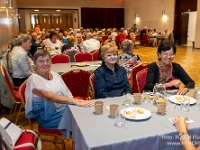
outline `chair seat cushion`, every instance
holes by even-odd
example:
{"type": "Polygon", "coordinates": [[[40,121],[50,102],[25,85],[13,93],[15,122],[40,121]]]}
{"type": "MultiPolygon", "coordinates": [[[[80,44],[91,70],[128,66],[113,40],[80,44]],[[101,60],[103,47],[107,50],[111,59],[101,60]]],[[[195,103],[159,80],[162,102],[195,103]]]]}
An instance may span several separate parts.
{"type": "Polygon", "coordinates": [[[15,99],[19,102],[21,102],[20,96],[18,91],[17,91],[14,96],[15,96],[15,99]]]}
{"type": "Polygon", "coordinates": [[[53,134],[62,135],[59,130],[55,129],[50,129],[44,128],[40,126],[38,126],[38,131],[42,133],[46,133],[53,134]]]}
{"type": "MultiPolygon", "coordinates": [[[[19,146],[19,145],[27,143],[31,143],[34,144],[34,137],[35,135],[29,132],[23,132],[18,140],[15,145],[15,146],[19,146]]],[[[16,150],[33,150],[35,149],[31,146],[24,146],[26,147],[16,148],[14,149],[16,150]]]]}

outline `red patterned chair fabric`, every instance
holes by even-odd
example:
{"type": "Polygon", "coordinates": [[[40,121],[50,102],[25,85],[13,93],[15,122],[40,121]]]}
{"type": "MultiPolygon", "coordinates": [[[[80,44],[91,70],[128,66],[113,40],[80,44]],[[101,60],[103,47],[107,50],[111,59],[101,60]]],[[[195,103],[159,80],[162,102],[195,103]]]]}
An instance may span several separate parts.
{"type": "Polygon", "coordinates": [[[67,86],[71,92],[74,97],[77,97],[82,98],[86,100],[89,99],[89,83],[90,85],[89,81],[90,73],[88,71],[75,69],[76,70],[73,70],[63,73],[61,76],[67,86]]]}
{"type": "MultiPolygon", "coordinates": [[[[35,135],[29,132],[23,132],[18,140],[15,145],[16,146],[17,146],[27,143],[32,143],[34,146],[34,143],[35,135]]],[[[13,150],[35,150],[34,147],[30,146],[24,146],[26,147],[16,148],[13,150]]]]}
{"type": "Polygon", "coordinates": [[[93,60],[92,55],[91,53],[85,52],[84,53],[80,52],[78,54],[77,52],[74,56],[75,60],[75,62],[81,62],[88,61],[92,61],[93,60]]]}
{"type": "Polygon", "coordinates": [[[94,61],[98,60],[99,50],[97,50],[92,53],[93,61],[94,61]]]}
{"type": "MultiPolygon", "coordinates": [[[[56,141],[56,142],[53,140],[46,139],[41,138],[41,141],[54,143],[58,144],[62,144],[63,149],[65,149],[65,145],[64,140],[62,137],[62,135],[59,130],[55,130],[44,128],[38,125],[38,133],[39,131],[38,135],[42,135],[51,136],[55,138],[56,137],[57,137],[61,140],[60,141],[56,141]]],[[[24,80],[24,83],[20,86],[19,90],[19,94],[22,101],[23,106],[25,106],[26,101],[25,98],[26,80],[25,82],[24,80]]],[[[36,120],[31,118],[32,119],[28,119],[31,129],[33,129],[33,123],[37,121],[36,120]]]]}
{"type": "Polygon", "coordinates": [[[60,54],[56,55],[51,58],[52,64],[61,63],[69,63],[70,61],[70,57],[67,55],[63,54],[60,54]]]}
{"type": "Polygon", "coordinates": [[[144,69],[147,69],[149,65],[149,63],[143,63],[139,64],[132,68],[131,73],[131,78],[130,82],[132,89],[132,93],[137,93],[138,91],[137,81],[136,78],[136,74],[140,71],[144,69]]]}
{"type": "Polygon", "coordinates": [[[136,75],[137,84],[138,88],[138,92],[142,93],[143,90],[146,83],[147,69],[146,69],[139,71],[136,75]]]}

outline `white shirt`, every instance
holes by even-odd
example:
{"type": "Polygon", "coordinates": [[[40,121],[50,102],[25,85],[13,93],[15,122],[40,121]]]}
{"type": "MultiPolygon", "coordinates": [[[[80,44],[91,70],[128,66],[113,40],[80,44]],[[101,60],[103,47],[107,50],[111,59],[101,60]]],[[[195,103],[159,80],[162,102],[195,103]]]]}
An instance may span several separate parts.
{"type": "Polygon", "coordinates": [[[92,38],[88,40],[85,40],[83,43],[83,51],[88,52],[95,51],[93,50],[98,50],[100,47],[100,42],[97,40],[93,38],[92,38]]]}
{"type": "Polygon", "coordinates": [[[111,33],[112,41],[115,41],[117,34],[117,32],[113,32],[111,33]]]}
{"type": "Polygon", "coordinates": [[[33,73],[33,69],[32,69],[31,65],[33,65],[33,62],[32,61],[25,50],[20,46],[18,47],[14,47],[11,53],[11,59],[13,74],[13,78],[24,78],[28,77],[33,73]]]}
{"type": "Polygon", "coordinates": [[[50,49],[51,51],[56,49],[57,46],[59,50],[60,49],[61,49],[62,44],[63,43],[58,40],[56,40],[56,43],[52,43],[50,39],[48,39],[44,42],[45,46],[46,47],[50,47],[50,49]]]}

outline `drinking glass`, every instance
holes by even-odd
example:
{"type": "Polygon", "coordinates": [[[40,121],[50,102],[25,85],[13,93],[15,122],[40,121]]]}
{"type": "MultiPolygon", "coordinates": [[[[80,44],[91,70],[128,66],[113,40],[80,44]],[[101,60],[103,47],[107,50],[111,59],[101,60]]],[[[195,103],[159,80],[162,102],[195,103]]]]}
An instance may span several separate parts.
{"type": "Polygon", "coordinates": [[[128,107],[129,106],[131,105],[131,101],[133,97],[131,94],[126,94],[125,100],[124,101],[124,105],[128,107]]]}
{"type": "Polygon", "coordinates": [[[124,127],[125,125],[125,117],[121,114],[117,111],[119,110],[116,110],[115,113],[116,119],[116,123],[114,124],[118,127],[124,127]]]}
{"type": "Polygon", "coordinates": [[[148,90],[143,90],[142,97],[143,97],[142,100],[143,103],[149,103],[150,101],[150,91],[148,90]]]}
{"type": "Polygon", "coordinates": [[[188,112],[189,110],[190,103],[190,99],[191,98],[187,97],[189,99],[184,99],[184,96],[181,100],[181,105],[180,110],[183,111],[188,112]]]}

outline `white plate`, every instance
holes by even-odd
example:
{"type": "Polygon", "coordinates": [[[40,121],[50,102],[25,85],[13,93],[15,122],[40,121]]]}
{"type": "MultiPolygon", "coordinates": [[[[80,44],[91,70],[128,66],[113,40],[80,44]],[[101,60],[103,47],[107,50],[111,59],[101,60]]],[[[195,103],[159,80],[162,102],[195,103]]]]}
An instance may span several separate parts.
{"type": "MultiPolygon", "coordinates": [[[[180,104],[180,102],[178,102],[176,98],[178,96],[182,96],[180,95],[174,95],[172,96],[171,96],[167,99],[170,99],[168,100],[176,104],[180,104]]],[[[195,104],[196,103],[196,99],[195,99],[191,97],[187,96],[188,97],[190,98],[190,104],[195,104]]],[[[184,96],[183,95],[183,97],[184,97],[184,96]]]]}
{"type": "Polygon", "coordinates": [[[131,118],[130,115],[125,114],[127,113],[124,113],[124,112],[126,108],[122,109],[121,112],[121,113],[125,118],[133,120],[141,120],[149,118],[151,116],[151,112],[149,110],[139,107],[128,107],[126,111],[126,112],[129,111],[133,113],[131,115],[136,115],[136,117],[135,118],[131,118]],[[137,109],[141,109],[145,112],[142,114],[141,114],[137,112],[133,111],[137,109]]]}
{"type": "Polygon", "coordinates": [[[91,65],[88,63],[77,63],[76,65],[79,67],[83,67],[91,65]]]}

